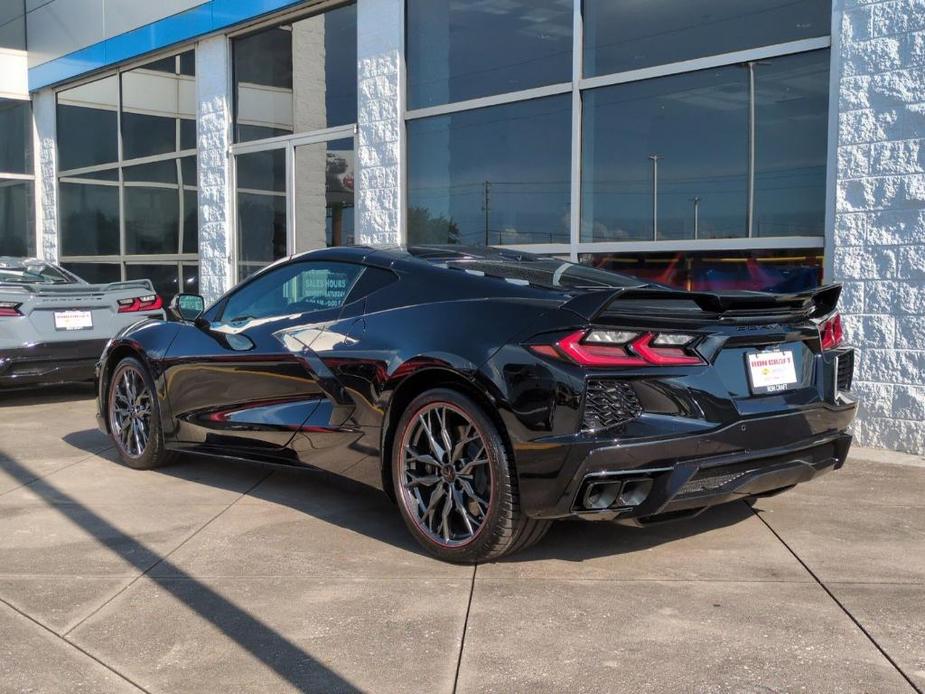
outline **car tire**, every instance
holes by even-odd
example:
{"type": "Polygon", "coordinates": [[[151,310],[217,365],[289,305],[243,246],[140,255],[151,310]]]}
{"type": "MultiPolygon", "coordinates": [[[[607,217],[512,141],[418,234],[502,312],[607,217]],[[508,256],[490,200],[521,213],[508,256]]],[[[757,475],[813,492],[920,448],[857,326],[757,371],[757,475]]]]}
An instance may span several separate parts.
{"type": "Polygon", "coordinates": [[[440,388],[425,392],[412,401],[397,423],[392,448],[392,479],[401,515],[412,535],[431,554],[443,560],[456,563],[474,563],[492,560],[522,550],[540,540],[548,529],[551,521],[528,518],[521,509],[512,458],[498,427],[482,407],[469,397],[454,390],[440,388]]]}
{"type": "Polygon", "coordinates": [[[111,437],[123,463],[132,468],[141,470],[157,468],[168,464],[174,460],[175,454],[165,447],[156,392],[152,378],[147,368],[138,360],[132,357],[126,357],[117,364],[108,385],[107,408],[106,416],[111,437]]]}

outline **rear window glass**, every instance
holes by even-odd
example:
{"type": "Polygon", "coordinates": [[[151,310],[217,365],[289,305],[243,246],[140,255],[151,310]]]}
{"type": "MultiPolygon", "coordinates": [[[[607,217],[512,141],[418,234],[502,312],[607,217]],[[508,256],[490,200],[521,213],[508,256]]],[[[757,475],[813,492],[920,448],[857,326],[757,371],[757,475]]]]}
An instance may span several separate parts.
{"type": "Polygon", "coordinates": [[[549,258],[521,259],[516,260],[506,259],[466,259],[445,261],[446,267],[483,273],[488,276],[527,283],[538,287],[560,289],[593,288],[616,288],[638,286],[642,283],[638,279],[565,261],[549,258]]]}
{"type": "Polygon", "coordinates": [[[36,264],[0,267],[0,283],[17,284],[72,283],[73,279],[61,270],[51,265],[40,263],[36,264]]]}

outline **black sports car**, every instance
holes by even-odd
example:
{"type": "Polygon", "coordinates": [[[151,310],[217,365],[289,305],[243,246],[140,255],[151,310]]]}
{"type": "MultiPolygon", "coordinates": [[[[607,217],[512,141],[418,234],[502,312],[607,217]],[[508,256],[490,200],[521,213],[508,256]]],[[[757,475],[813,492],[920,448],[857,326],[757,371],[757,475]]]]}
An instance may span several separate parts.
{"type": "Polygon", "coordinates": [[[112,436],[125,463],[138,469],[159,466],[181,451],[320,468],[375,485],[394,498],[411,533],[429,551],[445,560],[468,562],[496,558],[537,542],[553,520],[569,516],[640,524],[696,514],[715,504],[773,494],[843,465],[857,403],[849,396],[854,352],[842,346],[837,285],[789,296],[756,292],[690,293],[554,259],[519,253],[439,247],[376,249],[353,247],[319,250],[280,261],[243,282],[205,311],[201,297],[180,294],[170,305],[182,322],[147,321],[130,327],[108,343],[97,368],[100,427],[112,436]]]}

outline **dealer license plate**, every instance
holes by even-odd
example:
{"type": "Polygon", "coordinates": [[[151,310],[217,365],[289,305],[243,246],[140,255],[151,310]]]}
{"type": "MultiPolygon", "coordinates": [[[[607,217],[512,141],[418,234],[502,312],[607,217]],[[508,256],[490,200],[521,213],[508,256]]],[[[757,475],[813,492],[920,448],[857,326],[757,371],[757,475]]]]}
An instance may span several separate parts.
{"type": "Polygon", "coordinates": [[[790,351],[775,350],[747,353],[747,369],[752,392],[756,394],[763,394],[779,392],[790,389],[798,383],[795,366],[794,353],[790,351]]]}
{"type": "Polygon", "coordinates": [[[93,329],[92,312],[88,311],[71,310],[71,311],[54,312],[54,319],[55,329],[66,331],[93,329]]]}

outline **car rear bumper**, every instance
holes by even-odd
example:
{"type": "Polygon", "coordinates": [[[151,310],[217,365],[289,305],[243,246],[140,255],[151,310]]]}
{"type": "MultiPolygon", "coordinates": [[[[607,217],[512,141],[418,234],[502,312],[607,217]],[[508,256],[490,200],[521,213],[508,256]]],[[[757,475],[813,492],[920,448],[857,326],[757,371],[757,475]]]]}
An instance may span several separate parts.
{"type": "Polygon", "coordinates": [[[843,466],[852,440],[846,430],[854,418],[855,404],[841,407],[820,407],[804,412],[742,420],[705,434],[623,443],[616,441],[581,442],[571,446],[559,471],[557,483],[551,486],[548,473],[544,478],[519,473],[520,495],[527,514],[534,517],[553,518],[576,516],[590,519],[648,522],[677,515],[693,514],[714,505],[745,498],[773,494],[843,466]],[[611,495],[614,502],[601,507],[611,495]]]}
{"type": "Polygon", "coordinates": [[[94,368],[107,342],[106,338],[80,341],[67,341],[35,344],[25,347],[0,351],[0,389],[20,388],[40,384],[50,384],[93,380],[94,368]]]}

